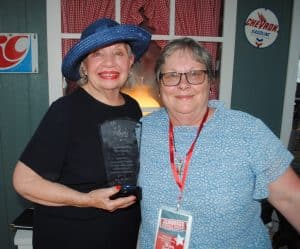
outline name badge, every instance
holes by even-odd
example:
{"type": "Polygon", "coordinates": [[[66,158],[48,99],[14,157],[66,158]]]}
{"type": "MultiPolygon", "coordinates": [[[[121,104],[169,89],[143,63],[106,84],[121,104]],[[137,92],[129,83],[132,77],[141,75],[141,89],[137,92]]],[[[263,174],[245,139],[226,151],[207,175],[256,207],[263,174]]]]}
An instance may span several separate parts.
{"type": "Polygon", "coordinates": [[[154,245],[154,249],[188,249],[191,231],[192,220],[192,216],[187,212],[182,210],[178,210],[170,207],[162,207],[159,211],[158,221],[154,245]]]}

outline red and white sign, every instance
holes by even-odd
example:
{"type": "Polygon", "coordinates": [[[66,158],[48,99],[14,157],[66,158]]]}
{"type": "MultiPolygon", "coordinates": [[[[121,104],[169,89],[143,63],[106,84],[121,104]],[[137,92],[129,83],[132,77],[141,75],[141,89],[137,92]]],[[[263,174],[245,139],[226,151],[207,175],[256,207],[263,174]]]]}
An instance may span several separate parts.
{"type": "Polygon", "coordinates": [[[38,59],[37,38],[37,34],[29,33],[0,33],[0,73],[38,73],[38,59]]]}
{"type": "Polygon", "coordinates": [[[156,234],[154,244],[155,244],[154,249],[189,249],[189,243],[191,232],[192,216],[188,213],[181,210],[179,211],[168,207],[164,207],[159,210],[159,214],[156,234]]]}
{"type": "Polygon", "coordinates": [[[245,33],[248,40],[252,45],[258,48],[264,48],[271,45],[276,39],[278,35],[279,27],[278,19],[272,11],[268,9],[263,8],[259,8],[251,12],[245,22],[245,33]]]}

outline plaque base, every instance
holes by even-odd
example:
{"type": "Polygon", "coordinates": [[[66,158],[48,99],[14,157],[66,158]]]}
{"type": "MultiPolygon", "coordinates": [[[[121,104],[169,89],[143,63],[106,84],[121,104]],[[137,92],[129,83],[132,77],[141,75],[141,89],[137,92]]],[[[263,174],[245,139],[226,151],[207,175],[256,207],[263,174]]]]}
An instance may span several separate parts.
{"type": "Polygon", "coordinates": [[[142,199],[142,189],[140,187],[131,185],[122,185],[120,191],[117,193],[109,197],[113,200],[122,197],[126,197],[131,195],[135,195],[138,201],[142,199]]]}

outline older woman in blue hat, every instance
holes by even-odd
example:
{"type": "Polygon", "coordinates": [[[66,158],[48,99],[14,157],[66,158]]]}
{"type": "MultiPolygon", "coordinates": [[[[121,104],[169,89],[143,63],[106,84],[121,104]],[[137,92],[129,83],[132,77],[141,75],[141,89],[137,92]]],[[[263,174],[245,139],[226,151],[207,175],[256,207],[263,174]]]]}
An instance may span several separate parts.
{"type": "Polygon", "coordinates": [[[78,43],[69,50],[62,63],[62,72],[66,79],[79,82],[80,87],[69,95],[61,97],[51,105],[17,163],[13,176],[13,184],[17,192],[23,197],[35,203],[33,226],[33,247],[39,249],[56,248],[73,249],[112,248],[135,248],[140,220],[139,204],[134,195],[114,199],[110,198],[120,190],[120,185],[108,187],[103,154],[99,137],[99,125],[107,120],[119,118],[127,118],[138,121],[142,115],[141,110],[137,102],[129,96],[120,92],[127,80],[131,67],[142,55],[146,51],[152,36],[142,28],[132,25],[122,25],[109,19],[99,19],[84,30],[78,43]]]}

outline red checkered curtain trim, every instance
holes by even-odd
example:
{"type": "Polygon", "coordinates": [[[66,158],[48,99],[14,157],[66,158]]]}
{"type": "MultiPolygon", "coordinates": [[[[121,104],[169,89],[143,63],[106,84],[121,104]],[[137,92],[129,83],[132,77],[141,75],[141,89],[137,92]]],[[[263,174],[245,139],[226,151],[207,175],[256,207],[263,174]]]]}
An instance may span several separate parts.
{"type": "MultiPolygon", "coordinates": [[[[175,25],[175,34],[183,36],[219,36],[222,0],[176,0],[175,25]]],[[[62,33],[79,33],[92,22],[97,19],[102,17],[115,18],[115,1],[111,0],[87,0],[83,1],[79,0],[61,0],[62,20],[62,33]]],[[[169,32],[169,19],[170,5],[169,0],[134,0],[130,1],[126,0],[121,0],[121,23],[127,23],[140,24],[147,19],[147,25],[153,34],[158,34],[167,35],[169,32]]],[[[204,45],[211,53],[215,62],[217,55],[217,44],[209,43],[204,45]]],[[[64,52],[69,49],[63,49],[64,52]]]]}
{"type": "Polygon", "coordinates": [[[146,22],[146,24],[151,30],[153,34],[168,35],[169,31],[169,15],[170,9],[169,0],[155,0],[151,1],[147,0],[133,0],[135,1],[121,0],[121,19],[122,23],[126,23],[141,24],[142,22],[146,22]]]}
{"type": "Polygon", "coordinates": [[[219,36],[220,17],[221,13],[220,13],[223,0],[183,0],[176,0],[176,7],[175,18],[176,22],[175,33],[177,35],[182,35],[205,36],[219,36]]]}
{"type": "MultiPolygon", "coordinates": [[[[191,36],[210,36],[215,37],[222,36],[219,34],[220,30],[220,23],[222,0],[186,0],[184,1],[180,0],[176,0],[176,8],[175,21],[176,19],[175,33],[176,35],[191,36]]],[[[204,46],[209,50],[212,55],[214,62],[215,62],[217,55],[217,51],[218,43],[203,43],[204,46]]]]}

